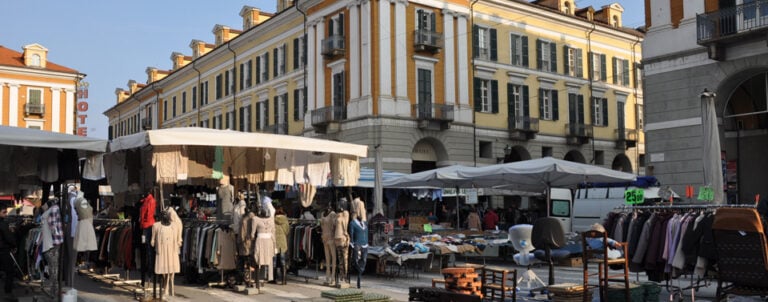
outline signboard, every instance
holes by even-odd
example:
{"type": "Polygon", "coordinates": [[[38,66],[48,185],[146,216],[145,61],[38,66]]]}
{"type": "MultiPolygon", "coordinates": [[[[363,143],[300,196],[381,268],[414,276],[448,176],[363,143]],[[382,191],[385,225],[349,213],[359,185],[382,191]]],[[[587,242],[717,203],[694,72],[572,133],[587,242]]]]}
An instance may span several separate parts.
{"type": "Polygon", "coordinates": [[[466,204],[477,204],[478,202],[478,190],[476,189],[468,189],[464,192],[466,192],[466,204]]]}
{"type": "Polygon", "coordinates": [[[76,105],[77,113],[77,130],[76,134],[79,136],[87,136],[87,130],[86,121],[88,108],[88,104],[87,100],[88,96],[88,90],[89,82],[81,81],[77,83],[77,93],[76,91],[77,101],[76,105]]]}

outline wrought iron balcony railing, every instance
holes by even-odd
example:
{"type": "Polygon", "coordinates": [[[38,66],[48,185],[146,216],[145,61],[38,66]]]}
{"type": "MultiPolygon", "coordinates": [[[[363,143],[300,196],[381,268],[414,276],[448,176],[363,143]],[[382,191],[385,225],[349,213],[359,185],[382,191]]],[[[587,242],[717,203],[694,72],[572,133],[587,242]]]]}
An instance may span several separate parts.
{"type": "Polygon", "coordinates": [[[414,43],[418,51],[419,50],[425,50],[434,52],[438,51],[442,48],[443,42],[443,37],[442,33],[439,33],[432,30],[422,29],[418,29],[414,31],[414,43]]]}
{"type": "Polygon", "coordinates": [[[36,114],[43,115],[45,110],[45,108],[44,104],[36,103],[26,103],[25,106],[25,114],[29,115],[30,114],[36,114]]]}
{"type": "Polygon", "coordinates": [[[721,9],[713,12],[697,15],[697,40],[698,44],[702,45],[717,41],[722,39],[747,33],[761,32],[768,27],[768,0],[756,0],[752,2],[721,9]]]}
{"type": "Polygon", "coordinates": [[[570,123],[565,125],[565,132],[566,136],[572,137],[585,138],[589,138],[593,136],[593,126],[585,124],[576,124],[570,123]]]}
{"type": "Polygon", "coordinates": [[[439,104],[427,103],[423,103],[419,104],[414,104],[412,112],[415,118],[419,120],[435,120],[451,122],[454,120],[454,106],[452,105],[439,104]]]}
{"type": "Polygon", "coordinates": [[[537,118],[526,116],[510,116],[508,119],[508,126],[509,130],[515,131],[528,132],[532,132],[536,133],[539,132],[539,119],[537,118]]]}
{"type": "Polygon", "coordinates": [[[312,111],[311,115],[312,121],[313,126],[325,125],[332,122],[338,122],[343,121],[346,117],[346,106],[330,106],[328,107],[320,108],[312,111]]]}
{"type": "Polygon", "coordinates": [[[345,40],[343,35],[333,35],[328,37],[322,41],[322,54],[326,56],[334,56],[342,54],[345,52],[345,40]]]}

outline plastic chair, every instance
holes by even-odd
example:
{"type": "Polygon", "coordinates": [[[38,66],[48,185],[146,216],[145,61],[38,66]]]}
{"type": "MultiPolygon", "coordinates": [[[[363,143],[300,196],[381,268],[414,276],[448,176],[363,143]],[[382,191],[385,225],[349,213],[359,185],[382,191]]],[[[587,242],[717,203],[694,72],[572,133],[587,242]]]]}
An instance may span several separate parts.
{"type": "Polygon", "coordinates": [[[531,268],[533,264],[542,262],[535,258],[535,254],[531,253],[535,248],[531,243],[532,230],[533,226],[529,224],[520,224],[510,227],[508,232],[509,236],[508,238],[515,250],[520,251],[513,256],[513,260],[519,265],[528,267],[525,273],[520,274],[519,278],[517,281],[518,284],[525,282],[528,288],[533,288],[530,283],[546,285],[535,273],[531,268]]]}
{"type": "Polygon", "coordinates": [[[609,250],[607,233],[591,230],[582,233],[582,244],[583,284],[585,292],[583,301],[587,301],[589,296],[586,292],[593,288],[598,288],[600,297],[600,301],[606,301],[609,284],[609,282],[624,282],[625,301],[630,301],[629,277],[629,270],[627,254],[627,243],[622,243],[621,248],[623,252],[623,257],[614,259],[609,259],[609,250]],[[623,274],[610,274],[609,270],[609,266],[618,266],[622,266],[623,274]],[[602,248],[594,249],[590,247],[589,240],[600,240],[602,244],[602,248]],[[590,272],[589,267],[590,263],[598,263],[598,268],[597,272],[590,272]],[[598,276],[598,285],[590,284],[589,279],[592,276],[598,276]]]}
{"type": "MultiPolygon", "coordinates": [[[[549,272],[548,285],[554,285],[554,258],[552,253],[552,249],[558,249],[565,245],[565,239],[563,227],[558,219],[551,217],[544,217],[536,220],[534,223],[532,230],[532,242],[535,247],[544,251],[543,260],[549,264],[549,272]]],[[[557,258],[563,258],[567,257],[569,253],[562,255],[557,255],[557,258]]]]}

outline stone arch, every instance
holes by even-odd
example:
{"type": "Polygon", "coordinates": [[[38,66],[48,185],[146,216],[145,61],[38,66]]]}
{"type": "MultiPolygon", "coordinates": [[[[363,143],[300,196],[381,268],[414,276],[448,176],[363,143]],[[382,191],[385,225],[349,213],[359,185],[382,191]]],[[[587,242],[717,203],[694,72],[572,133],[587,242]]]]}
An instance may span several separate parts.
{"type": "Polygon", "coordinates": [[[633,172],[633,169],[632,164],[629,158],[624,154],[618,154],[614,159],[611,166],[612,169],[624,172],[631,173],[633,172]]]}
{"type": "Polygon", "coordinates": [[[530,154],[526,148],[522,146],[513,146],[509,155],[506,156],[505,161],[506,162],[514,162],[527,160],[531,159],[531,155],[530,154]]]}
{"type": "Polygon", "coordinates": [[[447,150],[441,141],[431,137],[426,137],[416,142],[412,150],[411,157],[412,161],[411,168],[411,173],[414,173],[437,168],[438,163],[443,162],[448,160],[447,150]]]}
{"type": "Polygon", "coordinates": [[[581,152],[577,150],[571,150],[564,156],[564,160],[581,163],[586,163],[586,159],[585,158],[581,152]]]}

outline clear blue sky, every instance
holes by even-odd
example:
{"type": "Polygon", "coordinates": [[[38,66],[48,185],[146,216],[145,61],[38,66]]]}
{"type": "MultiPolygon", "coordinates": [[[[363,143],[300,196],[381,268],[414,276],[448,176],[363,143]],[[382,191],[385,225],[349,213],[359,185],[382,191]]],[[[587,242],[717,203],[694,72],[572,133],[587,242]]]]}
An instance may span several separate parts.
{"type": "MultiPolygon", "coordinates": [[[[243,27],[239,12],[245,4],[270,13],[276,11],[276,2],[264,0],[248,1],[228,0],[216,1],[142,0],[125,1],[73,0],[64,1],[46,0],[26,0],[22,1],[6,1],[0,11],[0,45],[21,52],[23,45],[38,43],[49,49],[49,60],[86,74],[89,85],[88,137],[107,138],[107,119],[102,113],[116,103],[115,88],[127,89],[128,80],[135,80],[140,83],[146,82],[145,68],[150,66],[162,69],[171,69],[170,54],[175,51],[190,55],[189,43],[193,38],[213,43],[212,29],[218,23],[237,29],[243,27]]],[[[576,0],[576,6],[580,8],[591,5],[596,8],[619,1],[625,9],[623,17],[625,26],[634,28],[644,24],[643,0],[576,0]]]]}

